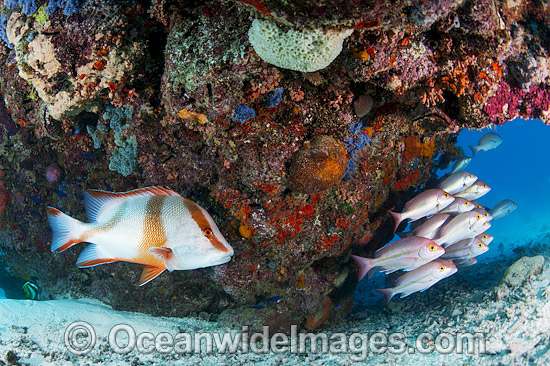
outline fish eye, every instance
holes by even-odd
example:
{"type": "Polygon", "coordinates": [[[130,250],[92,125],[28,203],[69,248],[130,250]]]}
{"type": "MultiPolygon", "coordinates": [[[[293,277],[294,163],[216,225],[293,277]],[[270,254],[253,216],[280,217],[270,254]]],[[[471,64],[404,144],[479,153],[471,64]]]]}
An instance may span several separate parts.
{"type": "Polygon", "coordinates": [[[470,202],[466,201],[465,204],[466,205],[470,205],[470,202]]]}
{"type": "Polygon", "coordinates": [[[444,265],[440,265],[439,268],[439,269],[442,273],[445,269],[445,266],[444,265]]]}
{"type": "Polygon", "coordinates": [[[488,217],[489,215],[489,213],[485,213],[485,216],[488,217]]]}
{"type": "Polygon", "coordinates": [[[204,236],[209,237],[211,237],[213,235],[213,231],[209,228],[205,228],[203,231],[204,236]]]}
{"type": "Polygon", "coordinates": [[[478,245],[479,248],[483,248],[484,244],[481,242],[479,242],[478,245]]]}
{"type": "Polygon", "coordinates": [[[488,237],[488,235],[484,234],[483,237],[485,239],[489,238],[488,237]]]}
{"type": "Polygon", "coordinates": [[[435,246],[437,245],[431,244],[429,248],[429,250],[433,252],[434,251],[435,251],[437,247],[435,246]]]}
{"type": "Polygon", "coordinates": [[[471,174],[468,175],[469,178],[473,178],[473,175],[471,174]]]}
{"type": "Polygon", "coordinates": [[[481,215],[479,214],[477,214],[476,217],[478,220],[481,219],[481,215]]]}

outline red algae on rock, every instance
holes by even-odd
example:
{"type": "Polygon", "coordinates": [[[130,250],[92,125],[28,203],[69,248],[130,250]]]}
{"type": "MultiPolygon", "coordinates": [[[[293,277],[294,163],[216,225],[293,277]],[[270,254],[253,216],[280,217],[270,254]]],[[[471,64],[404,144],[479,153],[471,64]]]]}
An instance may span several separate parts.
{"type": "Polygon", "coordinates": [[[295,155],[290,168],[290,185],[293,190],[297,192],[309,194],[324,191],[336,185],[341,179],[345,172],[348,159],[346,151],[342,143],[329,136],[324,135],[315,136],[311,141],[305,143],[295,155]]]}

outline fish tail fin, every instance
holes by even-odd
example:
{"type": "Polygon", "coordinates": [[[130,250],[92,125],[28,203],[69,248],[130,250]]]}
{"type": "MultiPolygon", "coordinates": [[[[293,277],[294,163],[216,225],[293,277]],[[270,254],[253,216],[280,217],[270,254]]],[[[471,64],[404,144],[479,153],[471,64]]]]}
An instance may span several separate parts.
{"type": "Polygon", "coordinates": [[[51,252],[61,252],[82,241],[79,239],[83,232],[82,227],[84,223],[65,214],[59,210],[52,207],[47,207],[48,218],[52,231],[52,235],[51,252]]]}
{"type": "Polygon", "coordinates": [[[472,151],[473,155],[474,158],[479,150],[479,146],[475,145],[469,145],[472,151]]]}
{"type": "Polygon", "coordinates": [[[359,282],[373,267],[372,259],[362,257],[354,255],[351,255],[351,258],[356,262],[359,267],[359,271],[358,280],[359,282]]]}
{"type": "Polygon", "coordinates": [[[432,241],[436,243],[438,245],[444,248],[445,248],[450,245],[444,241],[442,236],[438,238],[432,239],[432,241]]]}
{"type": "Polygon", "coordinates": [[[388,288],[384,289],[376,289],[376,291],[382,294],[385,298],[386,304],[388,304],[392,298],[395,294],[395,293],[393,290],[393,288],[388,288]]]}
{"type": "Polygon", "coordinates": [[[396,232],[398,227],[403,220],[403,216],[402,213],[399,213],[388,210],[388,211],[394,219],[395,221],[394,233],[396,232]]]}

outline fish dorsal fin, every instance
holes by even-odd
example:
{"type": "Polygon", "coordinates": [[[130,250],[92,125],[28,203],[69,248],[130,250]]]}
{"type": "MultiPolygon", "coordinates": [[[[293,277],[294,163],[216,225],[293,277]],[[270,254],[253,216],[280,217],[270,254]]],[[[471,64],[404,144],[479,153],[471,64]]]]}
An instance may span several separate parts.
{"type": "Polygon", "coordinates": [[[125,200],[140,197],[163,196],[180,196],[179,194],[167,188],[156,186],[138,189],[126,192],[112,192],[97,190],[85,190],[84,197],[85,209],[88,217],[91,222],[101,221],[100,216],[106,212],[112,212],[111,210],[125,200]]]}
{"type": "Polygon", "coordinates": [[[146,284],[151,281],[165,271],[165,268],[158,267],[152,266],[145,266],[141,274],[141,276],[139,282],[139,286],[142,286],[146,284]]]}

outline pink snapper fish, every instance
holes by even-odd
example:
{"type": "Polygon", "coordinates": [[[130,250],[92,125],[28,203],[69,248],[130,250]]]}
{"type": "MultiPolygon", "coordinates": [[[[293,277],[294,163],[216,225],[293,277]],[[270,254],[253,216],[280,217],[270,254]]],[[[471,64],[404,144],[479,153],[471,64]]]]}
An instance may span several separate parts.
{"type": "Polygon", "coordinates": [[[488,193],[492,189],[488,185],[478,179],[476,182],[464,190],[455,194],[454,197],[461,197],[471,201],[471,200],[475,200],[483,196],[488,193]]]}
{"type": "Polygon", "coordinates": [[[476,206],[476,205],[469,201],[463,198],[458,197],[454,199],[454,200],[451,204],[444,209],[438,212],[441,213],[450,213],[457,214],[472,211],[476,206]]]}
{"type": "Polygon", "coordinates": [[[426,290],[441,280],[448,277],[457,272],[457,269],[454,263],[448,260],[442,259],[436,259],[413,270],[403,275],[397,279],[394,287],[390,288],[375,290],[384,295],[387,303],[397,294],[401,294],[401,298],[407,297],[411,294],[419,291],[422,292],[426,290]]]}
{"type": "Polygon", "coordinates": [[[85,223],[71,217],[52,207],[47,207],[48,217],[53,233],[51,252],[62,252],[80,242],[91,243],[81,252],[76,265],[83,268],[119,261],[133,262],[145,265],[139,283],[140,287],[158,276],[164,271],[187,270],[219,265],[229,261],[234,253],[233,249],[225,239],[207,211],[195,203],[166,188],[160,187],[149,187],[126,192],[117,193],[94,190],[87,190],[84,195],[84,202],[87,214],[91,222],[85,223]]]}
{"type": "Polygon", "coordinates": [[[445,179],[439,184],[439,188],[452,195],[462,191],[474,184],[478,177],[465,171],[461,171],[452,174],[445,179]]]}
{"type": "Polygon", "coordinates": [[[451,204],[454,199],[450,194],[440,189],[429,189],[419,194],[406,203],[404,212],[400,213],[389,211],[389,212],[393,217],[395,221],[394,233],[402,221],[409,219],[415,221],[423,217],[436,213],[451,204]]]}
{"type": "Polygon", "coordinates": [[[444,254],[444,249],[429,239],[415,236],[411,236],[397,241],[379,249],[375,253],[375,258],[369,258],[353,255],[350,257],[359,265],[359,271],[358,282],[368,273],[368,279],[374,274],[376,267],[381,267],[383,272],[387,274],[400,270],[409,271],[435,259],[444,254]]]}

